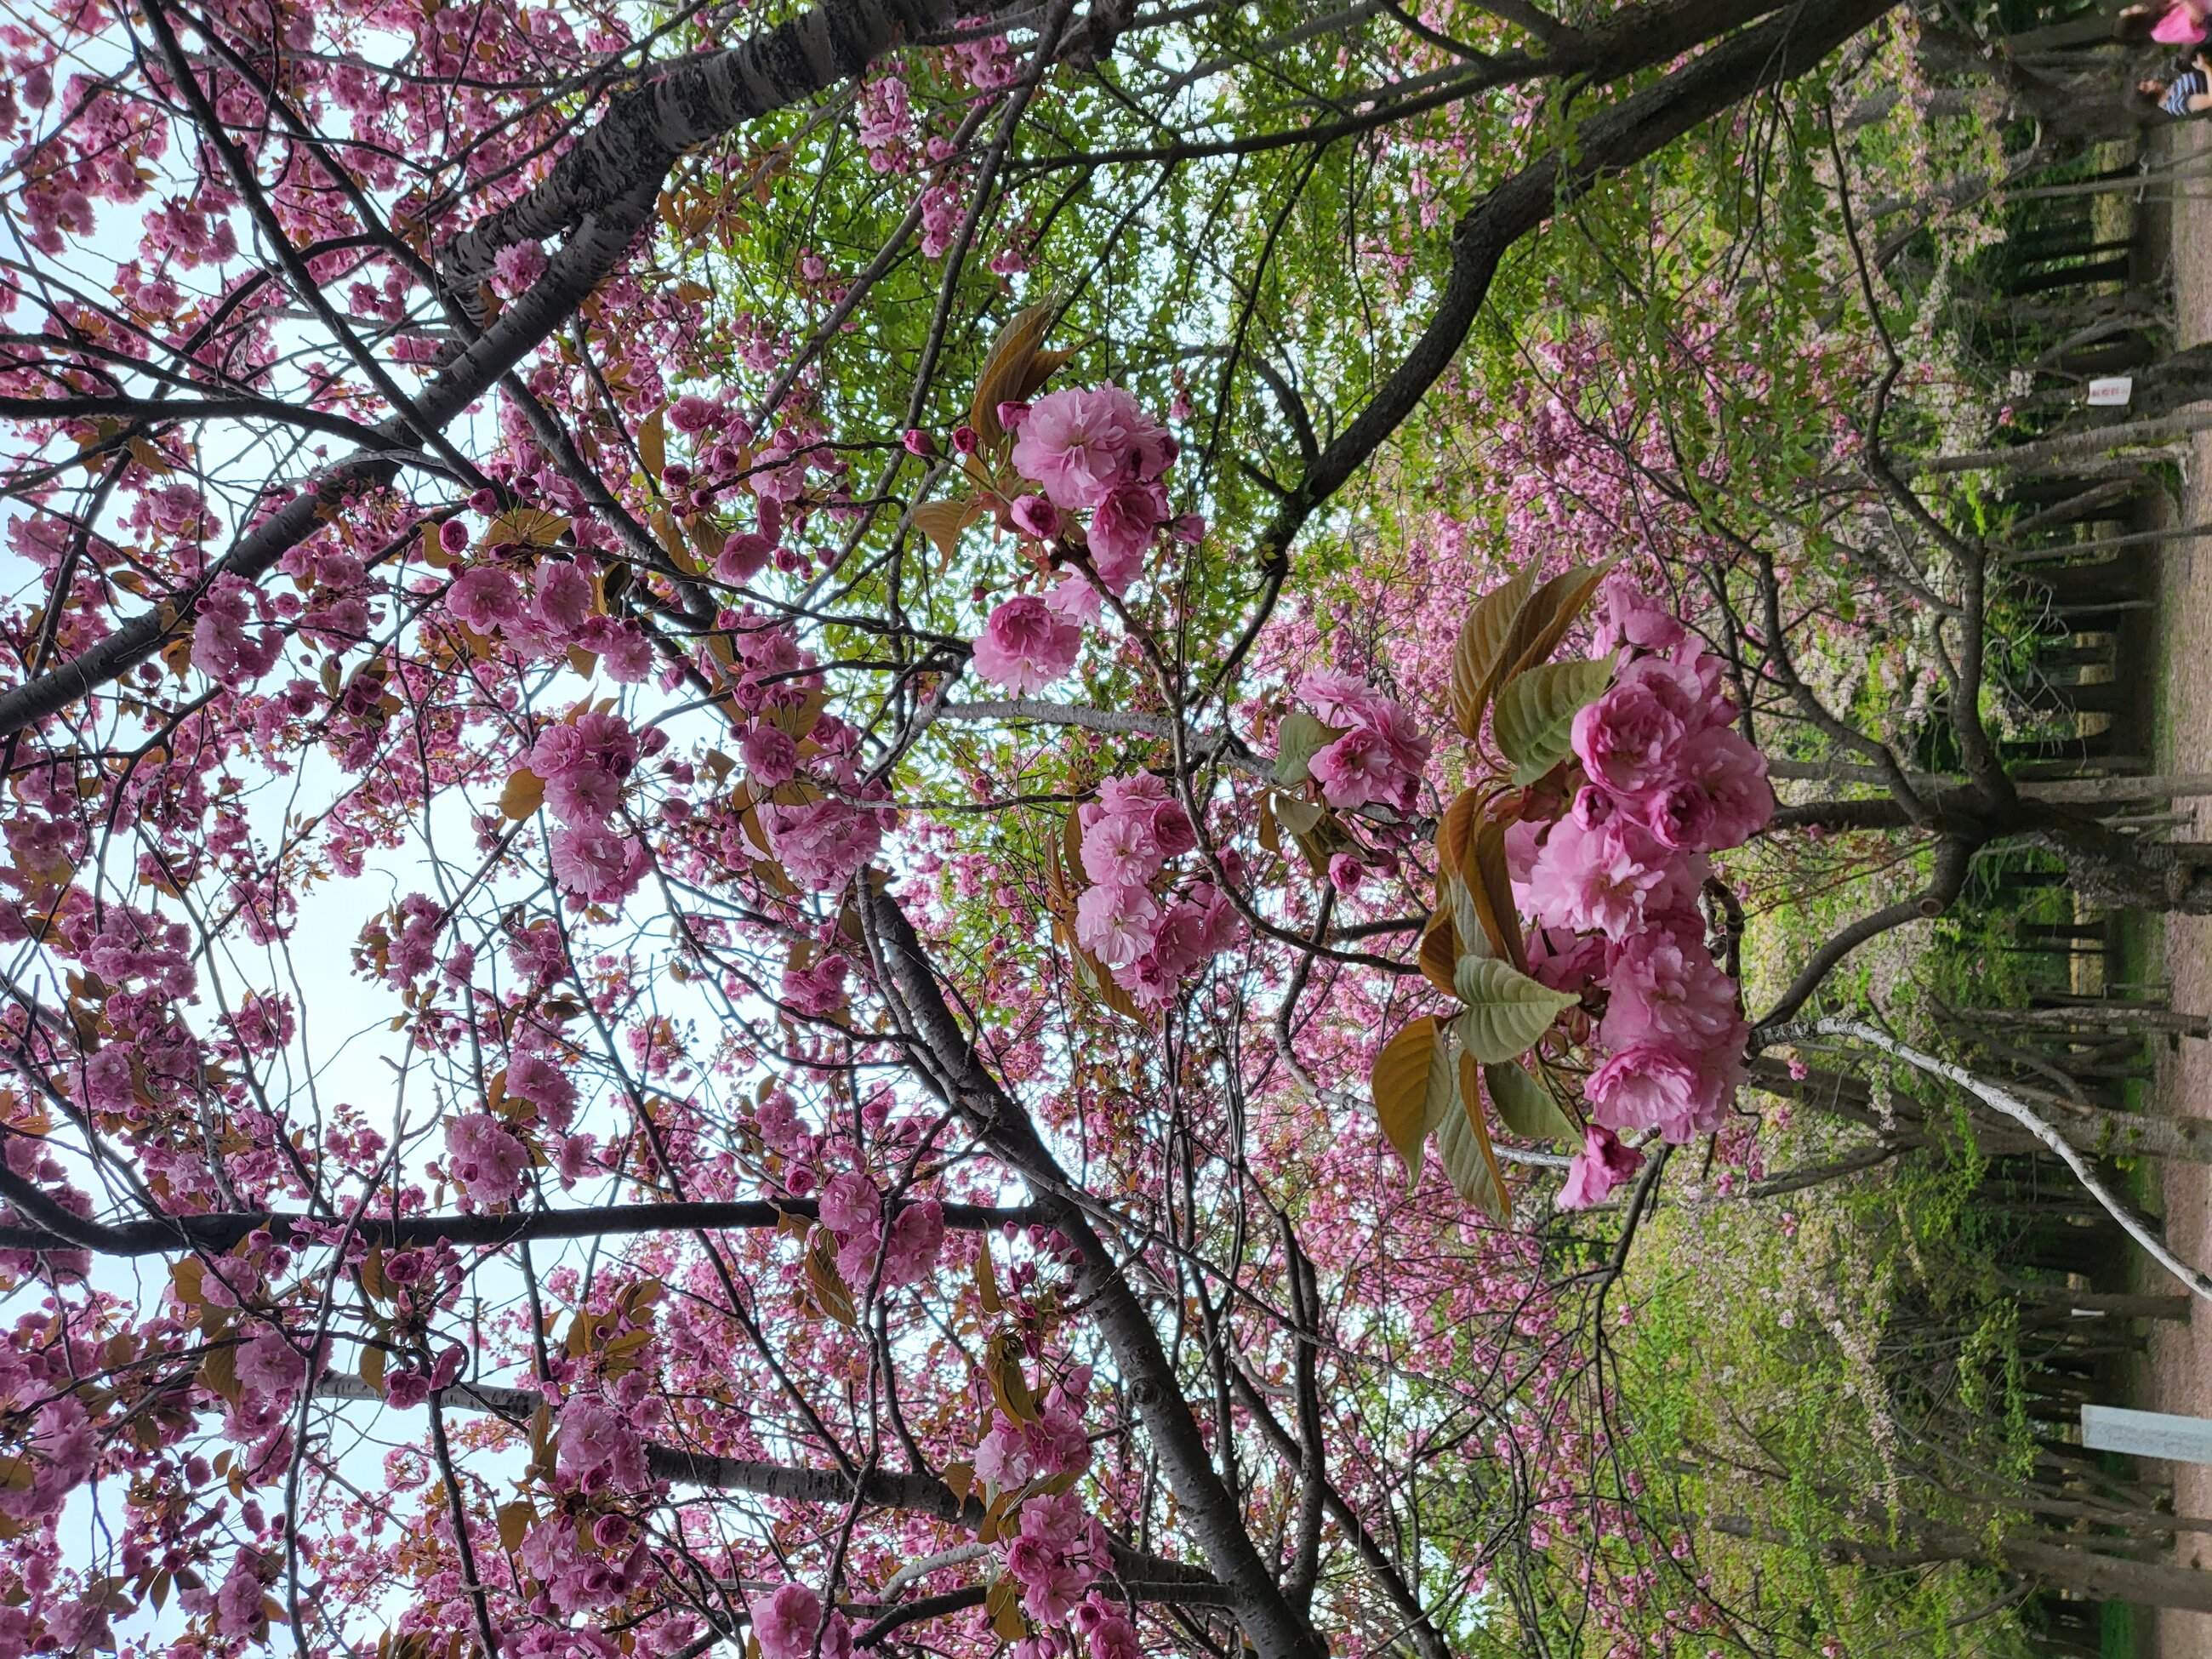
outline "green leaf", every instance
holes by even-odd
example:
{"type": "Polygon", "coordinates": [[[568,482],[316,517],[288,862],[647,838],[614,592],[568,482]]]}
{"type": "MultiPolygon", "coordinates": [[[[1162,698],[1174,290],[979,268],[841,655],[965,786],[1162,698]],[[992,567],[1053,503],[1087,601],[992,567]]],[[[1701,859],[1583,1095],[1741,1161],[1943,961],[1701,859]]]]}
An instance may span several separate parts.
{"type": "Polygon", "coordinates": [[[1461,1063],[1451,1068],[1452,1082],[1443,1110],[1438,1113],[1434,1130],[1440,1161],[1461,1200],[1498,1221],[1504,1221],[1509,1213],[1500,1172],[1486,1131],[1478,1116],[1480,1107],[1465,1092],[1474,1087],[1473,1062],[1462,1054],[1461,1063]]]}
{"type": "Polygon", "coordinates": [[[1345,734],[1346,728],[1333,728],[1305,711],[1294,711],[1285,717],[1279,728],[1278,781],[1286,785],[1295,785],[1307,781],[1311,757],[1345,734]]]}
{"type": "Polygon", "coordinates": [[[1526,784],[1550,771],[1570,754],[1572,722],[1580,710],[1602,696],[1613,679],[1613,664],[1605,659],[1578,659],[1537,666],[1504,684],[1496,697],[1492,726],[1501,752],[1516,765],[1515,783],[1526,784]]]}
{"type": "Polygon", "coordinates": [[[1280,823],[1295,836],[1310,836],[1322,820],[1324,809],[1318,805],[1299,797],[1279,793],[1271,797],[1274,815],[1280,823]]]}
{"type": "Polygon", "coordinates": [[[1573,1123],[1547,1088],[1516,1064],[1496,1063],[1483,1066],[1483,1079],[1491,1101],[1508,1131],[1524,1139],[1576,1139],[1578,1133],[1573,1123]]]}
{"type": "Polygon", "coordinates": [[[1513,1060],[1530,1048],[1547,1030],[1559,1013],[1579,1000],[1574,995],[1553,991],[1498,958],[1469,954],[1462,956],[1455,971],[1455,989],[1468,1008],[1454,1024],[1461,1042],[1477,1061],[1486,1065],[1513,1060]]]}

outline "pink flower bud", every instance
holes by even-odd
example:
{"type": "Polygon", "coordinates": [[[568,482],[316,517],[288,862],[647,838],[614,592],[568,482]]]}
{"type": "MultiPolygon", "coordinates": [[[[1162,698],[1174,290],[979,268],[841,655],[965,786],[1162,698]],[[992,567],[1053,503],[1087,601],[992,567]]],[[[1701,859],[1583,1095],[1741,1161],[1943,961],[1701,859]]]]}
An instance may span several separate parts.
{"type": "Polygon", "coordinates": [[[915,456],[925,459],[933,458],[936,453],[935,444],[929,434],[919,428],[908,428],[902,436],[902,442],[907,452],[915,456]]]}
{"type": "Polygon", "coordinates": [[[955,449],[963,455],[974,454],[980,447],[980,438],[972,428],[963,423],[956,428],[952,435],[952,441],[955,449]]]}

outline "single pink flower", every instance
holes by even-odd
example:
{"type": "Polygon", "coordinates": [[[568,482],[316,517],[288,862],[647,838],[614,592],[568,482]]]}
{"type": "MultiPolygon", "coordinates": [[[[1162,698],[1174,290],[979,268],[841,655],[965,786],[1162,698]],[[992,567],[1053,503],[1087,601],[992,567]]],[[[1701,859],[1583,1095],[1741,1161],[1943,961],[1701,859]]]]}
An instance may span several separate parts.
{"type": "Polygon", "coordinates": [[[1568,1176],[1556,1201],[1558,1209],[1567,1211],[1585,1209],[1603,1200],[1613,1189],[1632,1179],[1645,1162],[1644,1154],[1624,1146],[1611,1130],[1594,1124],[1586,1127],[1583,1146],[1571,1158],[1568,1176]]]}
{"type": "Polygon", "coordinates": [[[1040,690],[1060,678],[1073,666],[1081,642],[1081,629],[1049,608],[1039,596],[1021,594],[995,607],[982,635],[975,642],[972,662],[980,677],[1019,694],[1040,690]]]}

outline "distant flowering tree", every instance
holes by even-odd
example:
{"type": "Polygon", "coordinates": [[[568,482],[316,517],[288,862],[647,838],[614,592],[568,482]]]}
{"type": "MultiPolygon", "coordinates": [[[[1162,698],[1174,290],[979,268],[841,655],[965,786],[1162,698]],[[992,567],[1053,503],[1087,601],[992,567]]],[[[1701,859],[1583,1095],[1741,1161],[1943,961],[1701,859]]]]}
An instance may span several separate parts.
{"type": "Polygon", "coordinates": [[[503,1659],[969,1654],[1449,1653],[1650,1627],[1704,1639],[1729,1618],[1608,1470],[1609,1390],[1587,1361],[1628,1233],[1570,1217],[1724,1119],[1748,1048],[1721,854],[1759,831],[1773,805],[1735,691],[1660,586],[1667,561],[1523,537],[1508,580],[1463,523],[1419,590],[1370,593],[1389,638],[1322,627],[1310,554],[1369,465],[1419,432],[1515,243],[1881,21],[1887,1],[1355,9],[1292,21],[1246,8],[835,0],[770,27],[738,8],[69,2],[0,21],[0,194],[16,242],[0,266],[9,597],[0,611],[0,1657],[110,1650],[503,1659]]]}

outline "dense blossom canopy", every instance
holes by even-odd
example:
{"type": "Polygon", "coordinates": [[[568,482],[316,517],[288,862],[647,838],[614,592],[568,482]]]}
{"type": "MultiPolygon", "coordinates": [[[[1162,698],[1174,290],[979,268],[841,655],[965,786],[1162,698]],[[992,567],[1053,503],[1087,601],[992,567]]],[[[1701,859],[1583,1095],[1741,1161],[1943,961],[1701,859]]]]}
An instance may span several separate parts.
{"type": "Polygon", "coordinates": [[[1736,656],[1680,572],[1711,548],[1693,516],[1621,483],[1656,464],[1592,411],[1605,349],[1572,328],[1492,422],[1495,449],[1414,526],[1397,563],[1364,556],[1357,502],[1417,483],[1428,441],[1484,402],[1455,361],[1510,247],[1562,207],[1826,61],[1882,4],[1281,8],[855,0],[790,8],[70,0],[0,20],[0,196],[18,243],[0,265],[8,600],[0,611],[1,984],[0,1657],[101,1650],[552,1659],[836,1658],[888,1646],[1052,1659],[1158,1653],[1449,1653],[1547,1628],[1664,1651],[1720,1619],[1680,1545],[1610,1472],[1613,1398],[1598,1353],[1644,1179],[1693,1137],[1756,1163],[1738,1092],[1753,1042],[1728,860],[1777,810],[1736,656]]]}

